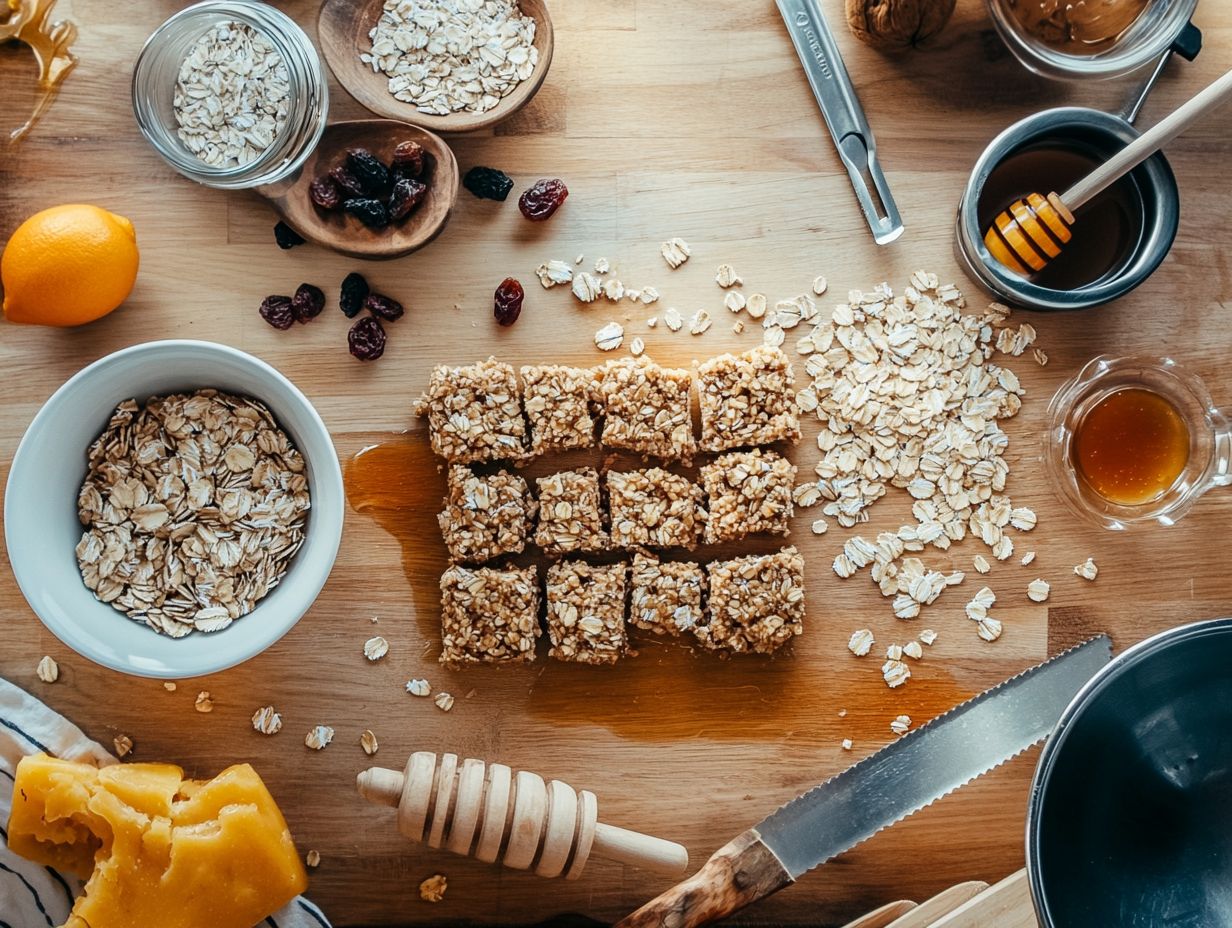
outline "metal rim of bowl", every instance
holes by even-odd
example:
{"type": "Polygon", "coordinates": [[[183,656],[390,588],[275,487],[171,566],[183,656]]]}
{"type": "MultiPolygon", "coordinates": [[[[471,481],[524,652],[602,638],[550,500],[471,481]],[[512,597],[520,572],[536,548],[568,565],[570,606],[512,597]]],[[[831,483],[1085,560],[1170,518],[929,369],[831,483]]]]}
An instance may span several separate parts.
{"type": "Polygon", "coordinates": [[[1178,626],[1156,634],[1130,647],[1115,658],[1086,683],[1073,698],[1045,743],[1036,767],[1030,790],[1026,820],[1026,865],[1033,907],[1042,928],[1053,928],[1057,925],[1048,907],[1040,863],[1040,826],[1045,792],[1061,752],[1064,748],[1073,725],[1106,688],[1125,673],[1162,651],[1181,643],[1206,637],[1232,634],[1232,617],[1222,617],[1178,626]]]}
{"type": "Polygon", "coordinates": [[[1134,171],[1145,170],[1153,180],[1152,187],[1161,213],[1149,226],[1144,222],[1147,240],[1139,246],[1138,256],[1120,276],[1068,292],[1041,287],[1002,268],[986,249],[978,219],[978,198],[992,170],[1014,151],[1052,131],[1068,128],[1105,133],[1127,144],[1140,134],[1122,117],[1085,107],[1059,107],[1032,114],[1006,128],[985,147],[975,164],[963,192],[956,219],[957,252],[972,275],[1001,298],[1030,309],[1045,311],[1068,311],[1101,305],[1128,294],[1153,274],[1170,251],[1179,227],[1179,189],[1173,172],[1162,152],[1156,152],[1134,171]]]}

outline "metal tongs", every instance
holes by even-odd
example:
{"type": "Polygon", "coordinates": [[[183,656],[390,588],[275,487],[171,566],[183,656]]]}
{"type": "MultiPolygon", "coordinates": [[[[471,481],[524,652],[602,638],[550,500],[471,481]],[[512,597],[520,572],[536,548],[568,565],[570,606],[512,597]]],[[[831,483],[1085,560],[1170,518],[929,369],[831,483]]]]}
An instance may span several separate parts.
{"type": "Polygon", "coordinates": [[[898,210],[876,156],[876,143],[839,52],[817,0],[776,0],[809,82],[877,244],[882,245],[895,241],[904,230],[898,210]]]}

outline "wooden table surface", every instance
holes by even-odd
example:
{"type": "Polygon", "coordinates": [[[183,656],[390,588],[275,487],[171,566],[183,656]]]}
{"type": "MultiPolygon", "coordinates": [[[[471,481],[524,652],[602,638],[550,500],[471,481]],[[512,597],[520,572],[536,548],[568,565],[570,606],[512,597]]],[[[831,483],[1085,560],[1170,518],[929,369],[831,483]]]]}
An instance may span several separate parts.
{"type": "MultiPolygon", "coordinates": [[[[81,26],[80,65],[50,113],[23,144],[0,150],[0,241],[29,213],[64,201],[94,202],[133,218],[142,251],[141,277],[125,308],[82,330],[0,328],[0,478],[38,406],[80,366],[126,345],[166,337],[212,338],[258,354],[286,372],[317,404],[344,460],[375,440],[402,441],[429,474],[418,510],[379,521],[351,511],[334,573],[314,608],[282,642],[239,668],[164,691],[162,684],[110,673],[69,652],[34,618],[7,569],[0,573],[0,674],[33,691],[106,744],[123,732],[137,743],[133,759],[169,759],[204,777],[233,761],[252,760],[280,800],[302,851],[321,851],[310,892],[340,926],[436,923],[528,923],[569,912],[612,921],[667,885],[667,881],[594,860],[581,883],[551,882],[410,846],[395,833],[391,813],[361,804],[352,780],[369,763],[357,741],[365,727],[380,736],[379,761],[398,767],[412,749],[452,751],[526,767],[596,791],[605,819],[685,842],[696,865],[720,844],[802,790],[888,742],[890,719],[905,712],[918,722],[1099,629],[1110,631],[1119,649],[1170,625],[1229,611],[1232,579],[1220,541],[1232,531],[1232,497],[1216,491],[1178,525],[1114,534],[1080,524],[1052,496],[1039,460],[1042,416],[1053,389],[1095,353],[1169,352],[1205,377],[1217,404],[1230,404],[1231,194],[1227,177],[1232,108],[1216,114],[1168,149],[1183,196],[1180,238],[1154,278],[1116,305],[1076,315],[1027,316],[1052,362],[1014,362],[1029,392],[1021,415],[1009,423],[1012,498],[1037,510],[1041,525],[1018,545],[1039,552],[1035,565],[997,564],[988,580],[1003,602],[1004,638],[983,644],[961,610],[980,583],[973,577],[908,626],[897,621],[866,577],[839,582],[828,568],[847,532],[812,537],[804,511],[792,535],[808,556],[809,627],[791,653],[773,661],[727,662],[654,646],[606,671],[554,666],[448,673],[436,668],[436,582],[445,557],[432,520],[442,480],[427,465],[425,434],[409,410],[435,361],[468,362],[492,353],[511,361],[599,362],[590,337],[605,320],[627,316],[655,359],[673,364],[756,343],[757,331],[734,336],[712,276],[718,262],[733,262],[750,289],[788,298],[825,273],[836,295],[928,268],[959,282],[977,307],[986,297],[958,271],[952,252],[952,214],[970,165],[993,134],[1036,108],[1071,103],[1115,108],[1131,89],[1126,82],[1068,87],[1031,78],[1005,53],[977,0],[964,0],[936,49],[891,60],[855,44],[843,27],[839,0],[824,0],[874,130],[908,230],[891,248],[873,246],[772,2],[553,0],[557,53],[546,84],[529,108],[492,132],[454,140],[461,167],[490,163],[512,173],[520,188],[539,176],[565,177],[572,196],[552,222],[530,226],[514,209],[461,195],[451,223],[435,245],[398,262],[364,265],[306,246],[284,254],[272,242],[273,213],[257,198],[196,187],[167,168],[138,134],[128,103],[130,68],[143,39],[178,3],[61,2],[81,26]],[[409,305],[381,362],[363,367],[345,352],[346,321],[332,309],[311,325],[277,333],[256,316],[260,299],[310,280],[330,291],[354,268],[409,305]],[[532,271],[542,260],[608,257],[627,284],[658,286],[665,306],[711,309],[717,324],[703,337],[643,328],[646,311],[577,306],[563,290],[540,291],[532,271]],[[843,647],[853,628],[871,626],[881,647],[928,624],[941,636],[905,687],[888,692],[873,658],[857,661],[843,647]],[[527,284],[527,309],[512,330],[492,324],[490,292],[507,273],[527,284]],[[401,684],[417,675],[460,697],[450,714],[405,694],[401,684]],[[656,244],[671,235],[690,241],[695,256],[681,271],[668,272],[656,244]],[[271,702],[284,714],[284,732],[268,739],[250,729],[252,711],[271,702]],[[417,883],[437,871],[450,877],[444,903],[420,902],[417,883]],[[318,722],[337,728],[335,744],[319,754],[304,749],[302,736],[318,722]],[[389,658],[369,665],[360,647],[376,631],[393,643],[389,658]],[[33,673],[43,653],[61,661],[61,681],[47,687],[33,673]],[[1028,603],[1024,586],[1037,575],[1054,583],[1046,605],[1028,603]],[[1102,569],[1096,584],[1079,582],[1070,569],[1092,554],[1102,569]],[[192,710],[198,690],[214,694],[212,715],[192,710]]],[[[963,879],[997,880],[1019,866],[1032,752],[834,861],[743,916],[746,921],[833,925],[892,899],[920,899],[963,879]]],[[[1227,67],[1232,10],[1207,1],[1197,12],[1208,48],[1194,64],[1173,64],[1144,113],[1153,122],[1227,67]]],[[[34,66],[23,48],[0,47],[0,120],[6,129],[23,119],[34,66]]],[[[869,531],[897,526],[908,508],[901,493],[875,506],[869,531]]],[[[931,562],[965,568],[981,546],[970,541],[931,562]]],[[[331,119],[365,114],[334,84],[331,119]]],[[[278,4],[314,33],[314,3],[278,4]]],[[[817,459],[811,423],[795,458],[807,470],[817,459]]]]}

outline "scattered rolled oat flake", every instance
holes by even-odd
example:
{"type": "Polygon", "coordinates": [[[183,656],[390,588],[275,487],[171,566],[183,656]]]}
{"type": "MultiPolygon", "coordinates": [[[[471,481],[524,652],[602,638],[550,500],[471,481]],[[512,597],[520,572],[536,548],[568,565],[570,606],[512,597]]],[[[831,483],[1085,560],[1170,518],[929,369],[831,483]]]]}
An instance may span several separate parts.
{"type": "Polygon", "coordinates": [[[762,318],[766,313],[768,302],[767,298],[764,294],[758,293],[753,293],[748,296],[746,303],[747,310],[751,318],[756,319],[762,318]]]}
{"type": "Polygon", "coordinates": [[[1098,574],[1099,570],[1092,557],[1088,557],[1084,563],[1074,567],[1074,573],[1083,579],[1090,581],[1094,581],[1098,574]]]}
{"type": "Polygon", "coordinates": [[[844,738],[841,743],[842,750],[848,751],[852,750],[853,746],[853,741],[849,738],[844,738]]]}
{"type": "Polygon", "coordinates": [[[895,644],[891,644],[886,651],[886,656],[887,660],[896,661],[901,660],[903,653],[903,649],[901,645],[895,644]]]}
{"type": "Polygon", "coordinates": [[[376,754],[378,750],[378,740],[374,733],[370,730],[365,729],[360,736],[360,745],[365,754],[371,756],[376,754]]]}
{"type": "Polygon", "coordinates": [[[130,737],[121,733],[113,738],[113,744],[114,750],[117,757],[122,758],[128,755],[133,749],[134,743],[130,737]]]}
{"type": "Polygon", "coordinates": [[[732,265],[728,264],[720,264],[717,269],[715,277],[716,283],[724,289],[744,283],[736,273],[732,265]]]}
{"type": "Polygon", "coordinates": [[[646,319],[646,323],[647,327],[652,329],[656,327],[658,323],[658,317],[653,316],[646,319]]]}
{"type": "Polygon", "coordinates": [[[683,319],[678,310],[673,307],[669,307],[663,315],[663,321],[669,330],[674,332],[679,330],[683,325],[683,319]]]}
{"type": "Polygon", "coordinates": [[[827,277],[818,275],[820,276],[815,277],[812,286],[813,293],[818,296],[824,295],[828,287],[827,277]]]}
{"type": "Polygon", "coordinates": [[[978,622],[978,634],[980,638],[986,641],[991,642],[996,640],[1001,636],[1003,629],[1002,623],[991,616],[984,616],[978,622]]]}
{"type": "Polygon", "coordinates": [[[275,709],[273,705],[258,708],[254,713],[251,720],[254,730],[265,735],[273,735],[278,733],[282,727],[281,715],[275,709]]]}
{"type": "Polygon", "coordinates": [[[333,728],[325,725],[317,725],[310,730],[305,737],[305,744],[308,748],[318,751],[322,750],[331,743],[335,733],[333,728]]]}
{"type": "Polygon", "coordinates": [[[1040,603],[1044,602],[1048,599],[1050,591],[1050,584],[1041,578],[1037,578],[1029,583],[1027,589],[1027,597],[1034,602],[1040,603]]]}
{"type": "Polygon", "coordinates": [[[198,693],[195,702],[195,708],[198,713],[209,713],[213,711],[214,705],[212,694],[208,691],[202,691],[198,693]]]}
{"type": "Polygon", "coordinates": [[[890,724],[890,728],[893,733],[900,736],[906,734],[910,728],[911,724],[911,718],[907,715],[898,715],[890,724]]]}
{"type": "Polygon", "coordinates": [[[779,347],[785,342],[785,333],[782,327],[778,325],[773,325],[765,328],[763,335],[763,343],[770,348],[779,347]]]}
{"type": "Polygon", "coordinates": [[[1045,366],[1048,362],[1049,359],[1047,354],[1041,349],[1037,347],[1033,349],[1033,356],[1036,362],[1041,366],[1045,366]]]}
{"type": "Polygon", "coordinates": [[[988,574],[991,568],[989,562],[983,555],[978,554],[973,557],[973,565],[976,571],[981,574],[988,574]]]}
{"type": "Polygon", "coordinates": [[[536,273],[543,288],[547,289],[560,284],[571,283],[573,278],[573,270],[566,262],[558,260],[552,260],[537,267],[536,273]]]}
{"type": "Polygon", "coordinates": [[[689,330],[692,335],[701,335],[711,327],[711,318],[709,313],[705,309],[700,309],[694,313],[689,322],[689,330]]]}
{"type": "Polygon", "coordinates": [[[607,258],[603,257],[600,257],[596,259],[594,266],[595,273],[600,274],[606,274],[610,269],[610,264],[607,258]]]}
{"type": "Polygon", "coordinates": [[[578,300],[585,303],[590,303],[597,299],[603,289],[601,281],[590,273],[584,271],[574,275],[571,286],[571,291],[578,300]]]}
{"type": "Polygon", "coordinates": [[[820,535],[825,534],[828,529],[828,523],[824,518],[820,518],[812,522],[811,529],[813,534],[820,535]]]}
{"type": "Polygon", "coordinates": [[[428,697],[432,691],[428,680],[424,679],[411,679],[406,684],[406,691],[410,694],[417,697],[428,697]]]}
{"type": "Polygon", "coordinates": [[[737,321],[733,323],[732,328],[733,333],[737,334],[741,334],[744,330],[745,327],[743,322],[741,320],[737,320],[737,321]]]}
{"type": "Polygon", "coordinates": [[[53,658],[48,655],[43,657],[38,663],[36,669],[36,674],[39,680],[47,684],[55,683],[59,677],[59,667],[57,662],[53,658]]]}
{"type": "Polygon", "coordinates": [[[602,288],[605,298],[612,302],[616,302],[622,299],[625,294],[625,290],[621,281],[615,278],[611,278],[603,282],[602,288]]]}
{"type": "Polygon", "coordinates": [[[373,662],[378,661],[387,655],[389,648],[389,643],[383,636],[374,636],[366,641],[363,648],[364,655],[368,660],[373,662]]]}
{"type": "Polygon", "coordinates": [[[911,672],[908,666],[903,661],[895,659],[889,659],[882,666],[883,677],[888,687],[892,689],[904,684],[911,676],[911,672]]]}
{"type": "Polygon", "coordinates": [[[1036,551],[1028,551],[1023,556],[1020,563],[1024,566],[1030,565],[1036,558],[1036,551]]]}
{"type": "Polygon", "coordinates": [[[443,875],[438,873],[424,880],[419,887],[420,898],[426,902],[435,903],[441,902],[447,889],[447,878],[443,875]]]}
{"type": "Polygon", "coordinates": [[[846,708],[841,708],[838,712],[838,717],[842,718],[846,717],[848,713],[846,708]]]}
{"type": "Polygon", "coordinates": [[[177,689],[177,683],[173,681],[165,681],[163,684],[164,689],[169,692],[175,692],[177,689]]]}
{"type": "Polygon", "coordinates": [[[1010,517],[1010,525],[1020,531],[1030,531],[1037,525],[1037,517],[1033,510],[1026,507],[1018,507],[1011,510],[1010,517]]]}
{"type": "Polygon", "coordinates": [[[314,849],[310,849],[307,853],[305,858],[306,866],[309,868],[314,869],[319,866],[321,859],[320,853],[314,849]]]}
{"type": "Polygon", "coordinates": [[[745,308],[747,301],[743,293],[737,290],[732,290],[724,295],[724,304],[727,309],[734,313],[739,312],[745,308]]]}
{"type": "Polygon", "coordinates": [[[691,254],[690,246],[683,239],[676,237],[661,243],[661,254],[668,266],[673,269],[680,267],[688,260],[691,254]]]}
{"type": "Polygon", "coordinates": [[[594,337],[595,344],[601,351],[611,351],[619,348],[623,341],[624,333],[623,326],[615,322],[609,322],[598,330],[594,337]]]}
{"type": "Polygon", "coordinates": [[[937,640],[938,634],[935,630],[930,628],[921,630],[918,636],[919,641],[925,645],[930,646],[937,640]]]}
{"type": "Polygon", "coordinates": [[[455,702],[455,698],[450,694],[446,692],[439,692],[433,699],[436,706],[443,711],[447,712],[451,710],[455,702]]]}
{"type": "Polygon", "coordinates": [[[875,642],[873,632],[869,629],[865,628],[854,631],[849,639],[848,648],[855,656],[860,657],[867,655],[870,651],[872,646],[875,642]]]}
{"type": "Polygon", "coordinates": [[[902,653],[911,658],[917,660],[923,659],[923,651],[919,641],[913,640],[904,645],[902,649],[902,653]]]}
{"type": "Polygon", "coordinates": [[[642,355],[645,350],[644,340],[639,337],[634,337],[630,344],[630,352],[632,356],[637,357],[642,355]]]}

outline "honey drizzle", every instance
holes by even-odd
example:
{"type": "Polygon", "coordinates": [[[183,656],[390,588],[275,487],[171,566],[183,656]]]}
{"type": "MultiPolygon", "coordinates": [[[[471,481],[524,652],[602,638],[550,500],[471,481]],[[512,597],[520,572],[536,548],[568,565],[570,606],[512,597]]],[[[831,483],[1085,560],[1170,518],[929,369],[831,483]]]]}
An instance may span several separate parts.
{"type": "Polygon", "coordinates": [[[15,41],[24,43],[32,50],[38,66],[39,74],[36,87],[42,92],[29,119],[10,133],[10,144],[18,141],[29,132],[54,101],[64,80],[79,61],[69,48],[79,35],[76,25],[68,20],[51,21],[51,15],[57,0],[7,0],[8,15],[0,24],[0,42],[15,41]]]}

